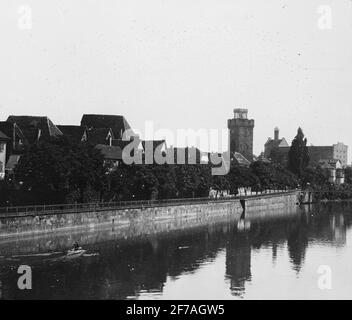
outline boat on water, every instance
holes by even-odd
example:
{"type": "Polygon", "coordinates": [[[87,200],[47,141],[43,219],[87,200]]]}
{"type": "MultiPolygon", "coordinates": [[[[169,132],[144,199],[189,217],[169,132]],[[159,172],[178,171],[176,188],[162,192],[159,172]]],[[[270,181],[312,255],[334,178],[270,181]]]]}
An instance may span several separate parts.
{"type": "Polygon", "coordinates": [[[76,249],[74,249],[68,250],[66,255],[67,257],[80,256],[85,253],[86,253],[87,250],[85,250],[80,247],[76,249]]]}

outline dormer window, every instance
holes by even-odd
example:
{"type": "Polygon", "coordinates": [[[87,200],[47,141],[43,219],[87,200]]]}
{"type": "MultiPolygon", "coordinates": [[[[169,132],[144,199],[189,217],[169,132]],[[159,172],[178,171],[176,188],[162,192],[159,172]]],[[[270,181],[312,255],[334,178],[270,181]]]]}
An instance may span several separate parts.
{"type": "Polygon", "coordinates": [[[87,140],[87,135],[85,131],[81,139],[81,142],[86,142],[87,140]]]}
{"type": "Polygon", "coordinates": [[[110,132],[109,132],[107,136],[106,140],[108,140],[108,145],[111,146],[112,146],[112,136],[110,132]]]}

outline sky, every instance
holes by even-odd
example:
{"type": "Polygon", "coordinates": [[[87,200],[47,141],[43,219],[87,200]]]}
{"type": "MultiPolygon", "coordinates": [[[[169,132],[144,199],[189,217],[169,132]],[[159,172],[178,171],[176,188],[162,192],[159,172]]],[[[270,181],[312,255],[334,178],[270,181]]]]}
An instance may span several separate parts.
{"type": "MultiPolygon", "coordinates": [[[[352,0],[266,0],[124,0],[49,0],[1,0],[0,8],[0,120],[5,120],[10,115],[46,115],[56,124],[79,124],[83,113],[123,114],[132,127],[143,134],[146,121],[152,121],[155,129],[168,129],[175,133],[179,129],[227,129],[227,119],[233,117],[233,108],[248,108],[250,118],[255,119],[254,140],[254,153],[259,154],[264,148],[264,144],[276,125],[290,144],[296,133],[298,126],[302,127],[310,145],[330,145],[339,141],[352,146],[351,124],[352,114],[352,0]]],[[[349,164],[352,157],[352,148],[349,148],[349,164]]],[[[216,146],[210,145],[208,150],[215,151],[216,146]]]]}

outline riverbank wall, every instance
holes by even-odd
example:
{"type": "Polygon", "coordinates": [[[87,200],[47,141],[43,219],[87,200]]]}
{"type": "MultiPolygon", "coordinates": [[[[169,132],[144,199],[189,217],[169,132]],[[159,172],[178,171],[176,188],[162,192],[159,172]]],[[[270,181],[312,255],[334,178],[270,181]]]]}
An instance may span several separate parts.
{"type": "Polygon", "coordinates": [[[89,229],[89,230],[104,226],[109,226],[115,228],[128,227],[137,227],[142,228],[147,225],[166,225],[171,230],[181,229],[188,226],[197,225],[203,225],[217,217],[222,217],[239,216],[245,213],[248,216],[259,213],[258,212],[297,206],[299,191],[291,191],[232,199],[213,200],[206,200],[195,203],[168,204],[145,206],[137,208],[121,208],[101,210],[89,210],[85,212],[68,212],[40,214],[31,213],[31,215],[2,217],[0,219],[0,239],[23,236],[45,234],[59,232],[67,232],[71,233],[76,230],[89,229]]]}

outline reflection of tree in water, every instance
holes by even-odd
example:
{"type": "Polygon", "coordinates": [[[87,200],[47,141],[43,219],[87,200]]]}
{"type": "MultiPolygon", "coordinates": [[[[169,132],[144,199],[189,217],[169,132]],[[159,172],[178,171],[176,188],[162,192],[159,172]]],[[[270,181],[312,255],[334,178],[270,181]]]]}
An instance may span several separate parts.
{"type": "Polygon", "coordinates": [[[33,266],[33,290],[25,292],[16,289],[17,275],[16,270],[6,272],[6,275],[0,271],[0,279],[5,279],[6,293],[6,298],[16,298],[72,299],[76,298],[85,299],[124,299],[138,295],[140,291],[154,292],[161,291],[168,276],[176,277],[185,272],[193,272],[199,268],[200,264],[207,260],[215,258],[218,251],[225,246],[226,238],[223,233],[229,231],[222,225],[194,229],[175,234],[147,237],[143,239],[114,242],[110,241],[97,244],[88,249],[92,251],[96,250],[100,252],[100,256],[84,257],[69,261],[52,261],[48,263],[41,262],[33,266]]]}
{"type": "Polygon", "coordinates": [[[287,246],[290,259],[293,265],[293,269],[298,272],[299,272],[301,268],[305,258],[306,248],[307,250],[308,245],[307,228],[303,226],[299,225],[288,235],[287,244],[287,246]]]}
{"type": "Polygon", "coordinates": [[[279,219],[263,220],[253,220],[250,226],[250,230],[242,231],[236,230],[235,228],[231,231],[226,248],[226,274],[231,283],[230,288],[232,294],[238,296],[243,296],[245,292],[245,286],[246,282],[250,282],[252,277],[251,272],[251,249],[259,249],[264,246],[265,247],[272,247],[272,256],[273,264],[276,258],[278,244],[284,244],[292,227],[300,224],[299,216],[295,215],[289,219],[280,217],[279,219]]]}
{"type": "Polygon", "coordinates": [[[237,223],[225,223],[154,236],[147,236],[126,240],[100,242],[86,247],[90,251],[100,252],[99,256],[86,257],[68,261],[46,261],[40,260],[36,263],[29,263],[33,268],[33,291],[19,291],[16,284],[18,279],[17,268],[11,269],[11,265],[26,264],[27,260],[16,261],[0,266],[1,296],[7,299],[12,298],[79,299],[124,299],[137,296],[142,292],[161,292],[168,277],[177,279],[181,274],[195,272],[204,261],[210,262],[222,248],[226,247],[226,275],[230,280],[230,290],[235,295],[244,296],[246,282],[252,279],[251,265],[253,261],[251,249],[271,248],[273,264],[277,255],[277,248],[286,244],[293,270],[299,271],[303,265],[309,238],[315,241],[328,241],[331,245],[340,246],[345,244],[346,231],[351,224],[351,215],[343,213],[351,212],[337,206],[330,207],[324,206],[306,214],[272,218],[260,216],[254,219],[250,218],[250,224],[238,224],[243,227],[241,232],[236,229],[237,223]]]}
{"type": "Polygon", "coordinates": [[[337,205],[333,203],[329,203],[328,205],[318,206],[316,208],[316,212],[318,212],[320,217],[319,219],[315,219],[309,222],[311,226],[310,229],[310,233],[314,238],[318,238],[325,241],[330,243],[337,247],[343,247],[346,243],[346,230],[350,227],[351,223],[351,215],[345,215],[345,212],[351,210],[351,203],[344,203],[337,205]]]}

